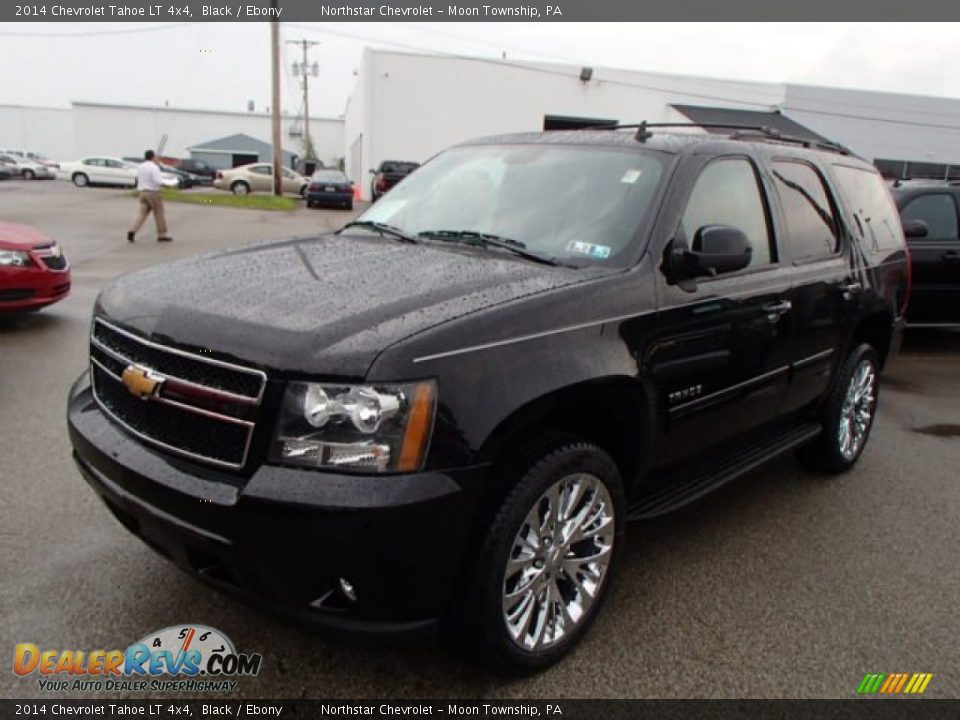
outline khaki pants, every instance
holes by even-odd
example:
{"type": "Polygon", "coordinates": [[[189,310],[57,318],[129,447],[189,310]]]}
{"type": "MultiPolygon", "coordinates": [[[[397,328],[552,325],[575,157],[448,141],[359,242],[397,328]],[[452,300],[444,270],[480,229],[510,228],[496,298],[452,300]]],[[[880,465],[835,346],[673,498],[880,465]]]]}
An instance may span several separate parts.
{"type": "Polygon", "coordinates": [[[139,212],[134,224],[130,230],[134,233],[138,232],[151,212],[153,213],[158,237],[165,237],[168,231],[165,216],[164,203],[159,191],[141,191],[139,195],[139,212]]]}

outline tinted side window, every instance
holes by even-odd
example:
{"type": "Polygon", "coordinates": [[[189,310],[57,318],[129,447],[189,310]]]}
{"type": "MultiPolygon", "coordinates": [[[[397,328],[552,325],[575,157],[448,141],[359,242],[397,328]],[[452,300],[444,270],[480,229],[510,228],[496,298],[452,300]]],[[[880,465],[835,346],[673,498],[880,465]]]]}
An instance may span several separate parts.
{"type": "Polygon", "coordinates": [[[765,205],[758,177],[751,162],[742,158],[730,158],[712,162],[703,169],[694,186],[681,222],[681,226],[688,243],[692,243],[696,231],[703,226],[720,224],[734,227],[745,233],[753,249],[750,268],[771,263],[775,258],[771,248],[771,241],[765,205]]]}
{"type": "Polygon", "coordinates": [[[910,201],[901,212],[901,216],[904,221],[913,220],[921,220],[929,226],[929,232],[925,240],[955,240],[958,236],[958,226],[957,207],[953,197],[947,194],[939,193],[919,196],[910,201]]]}
{"type": "Polygon", "coordinates": [[[272,170],[271,166],[263,165],[250,166],[249,171],[252,173],[262,175],[272,175],[272,170]]]}
{"type": "Polygon", "coordinates": [[[853,225],[852,230],[862,242],[866,243],[869,250],[893,250],[903,245],[901,223],[889,191],[878,173],[856,167],[834,164],[833,169],[842,195],[852,215],[853,225]]]}
{"type": "Polygon", "coordinates": [[[773,163],[774,182],[784,210],[788,235],[785,241],[791,249],[794,260],[833,255],[838,249],[837,225],[824,183],[818,172],[811,166],[804,163],[782,161],[773,163]]]}

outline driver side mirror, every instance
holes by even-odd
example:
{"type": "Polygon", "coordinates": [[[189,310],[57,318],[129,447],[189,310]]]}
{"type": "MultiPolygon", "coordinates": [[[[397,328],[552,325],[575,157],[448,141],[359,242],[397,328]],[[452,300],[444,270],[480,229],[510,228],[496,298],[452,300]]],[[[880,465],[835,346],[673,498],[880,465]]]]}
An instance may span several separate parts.
{"type": "Polygon", "coordinates": [[[752,257],[752,248],[746,235],[737,228],[725,225],[706,225],[699,228],[694,235],[691,249],[679,248],[674,250],[675,265],[680,274],[686,277],[710,277],[743,269],[749,265],[752,257]]]}
{"type": "Polygon", "coordinates": [[[926,238],[929,234],[929,226],[925,221],[917,219],[915,220],[910,220],[902,221],[902,226],[904,234],[906,238],[926,238]]]}

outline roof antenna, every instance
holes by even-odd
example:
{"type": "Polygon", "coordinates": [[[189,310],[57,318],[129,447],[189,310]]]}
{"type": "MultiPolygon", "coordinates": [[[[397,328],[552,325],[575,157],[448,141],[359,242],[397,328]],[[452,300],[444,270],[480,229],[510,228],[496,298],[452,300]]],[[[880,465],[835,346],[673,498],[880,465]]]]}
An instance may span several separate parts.
{"type": "Polygon", "coordinates": [[[647,128],[647,123],[648,122],[644,121],[639,124],[637,131],[635,135],[635,140],[642,143],[652,137],[652,133],[647,128]]]}

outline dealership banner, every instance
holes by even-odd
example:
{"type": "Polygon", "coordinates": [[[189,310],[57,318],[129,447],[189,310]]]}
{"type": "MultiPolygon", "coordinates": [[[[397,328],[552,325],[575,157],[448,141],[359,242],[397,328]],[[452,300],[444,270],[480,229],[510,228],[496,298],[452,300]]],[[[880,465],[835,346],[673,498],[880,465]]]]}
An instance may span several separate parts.
{"type": "Polygon", "coordinates": [[[844,21],[907,21],[960,19],[960,3],[944,3],[940,0],[916,0],[910,3],[894,0],[809,0],[803,3],[765,3],[758,0],[684,0],[668,3],[651,3],[625,0],[464,0],[171,0],[38,0],[34,2],[0,2],[0,21],[49,22],[191,22],[204,21],[229,22],[246,21],[341,22],[376,21],[454,22],[464,21],[487,22],[655,21],[666,20],[733,21],[777,20],[782,21],[817,20],[844,21]]]}
{"type": "Polygon", "coordinates": [[[877,720],[955,720],[960,712],[960,700],[894,701],[890,702],[833,700],[577,700],[448,701],[367,700],[143,700],[135,701],[113,700],[81,701],[49,700],[0,701],[0,717],[147,718],[158,720],[169,718],[301,718],[305,719],[366,717],[377,718],[421,718],[425,717],[472,718],[551,718],[567,720],[679,720],[683,718],[709,718],[713,720],[747,720],[771,718],[786,720],[866,719],[877,720]]]}

